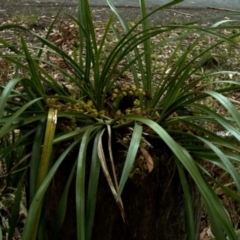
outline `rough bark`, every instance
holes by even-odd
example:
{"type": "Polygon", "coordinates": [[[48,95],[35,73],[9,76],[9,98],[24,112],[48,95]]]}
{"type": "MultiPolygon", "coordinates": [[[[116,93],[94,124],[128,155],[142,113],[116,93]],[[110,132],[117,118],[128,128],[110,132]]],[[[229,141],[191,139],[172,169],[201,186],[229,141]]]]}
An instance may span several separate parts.
{"type": "MultiPolygon", "coordinates": [[[[183,193],[179,176],[170,152],[163,145],[154,147],[151,153],[154,159],[155,165],[154,170],[138,185],[129,180],[123,193],[123,201],[125,208],[128,221],[128,227],[123,222],[118,209],[104,179],[100,182],[96,218],[92,239],[97,240],[111,240],[115,239],[122,240],[182,240],[187,239],[186,218],[183,193]]],[[[189,179],[192,196],[195,215],[195,224],[197,230],[199,226],[200,216],[200,195],[192,181],[189,179]]],[[[195,238],[198,239],[198,230],[195,238]]]]}
{"type": "MultiPolygon", "coordinates": [[[[136,181],[128,180],[122,196],[128,222],[127,225],[123,223],[122,217],[111,193],[108,185],[102,173],[99,182],[97,205],[92,238],[94,240],[183,240],[187,239],[186,219],[183,193],[179,176],[173,159],[171,153],[163,144],[157,144],[150,153],[154,160],[154,170],[138,184],[136,181]]],[[[76,226],[74,201],[75,181],[70,192],[66,219],[63,225],[60,239],[76,239],[76,226]]],[[[65,184],[68,175],[66,166],[62,166],[60,175],[56,176],[53,192],[51,191],[50,200],[51,206],[49,212],[52,215],[63,190],[60,185],[65,184]]],[[[200,220],[200,195],[192,181],[189,177],[189,182],[191,190],[195,215],[195,223],[196,229],[198,229],[200,220]]],[[[196,231],[196,239],[198,239],[198,231],[196,231]]]]}

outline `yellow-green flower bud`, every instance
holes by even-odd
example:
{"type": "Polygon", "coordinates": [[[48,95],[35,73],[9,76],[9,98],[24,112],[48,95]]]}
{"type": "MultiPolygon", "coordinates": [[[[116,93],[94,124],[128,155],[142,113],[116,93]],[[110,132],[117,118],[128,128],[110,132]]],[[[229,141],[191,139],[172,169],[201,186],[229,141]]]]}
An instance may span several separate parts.
{"type": "Polygon", "coordinates": [[[131,85],[131,87],[132,91],[136,91],[137,89],[136,85],[131,85]]]}
{"type": "Polygon", "coordinates": [[[139,155],[138,161],[139,163],[143,163],[145,159],[142,155],[140,157],[139,155]]]}
{"type": "Polygon", "coordinates": [[[115,93],[118,93],[119,91],[120,90],[116,88],[112,91],[115,93]]]}
{"type": "Polygon", "coordinates": [[[135,99],[134,102],[134,106],[136,106],[136,107],[140,105],[140,101],[137,99],[135,99]]]}
{"type": "Polygon", "coordinates": [[[117,94],[115,93],[114,92],[111,96],[111,98],[113,101],[116,97],[117,99],[117,94]]]}
{"type": "Polygon", "coordinates": [[[95,109],[91,111],[90,115],[95,118],[98,116],[98,113],[96,109],[95,109]]]}
{"type": "Polygon", "coordinates": [[[156,110],[155,115],[156,117],[160,117],[159,111],[158,113],[156,110]]]}
{"type": "Polygon", "coordinates": [[[138,88],[138,93],[141,93],[139,94],[143,93],[143,89],[142,88],[138,88]]]}
{"type": "Polygon", "coordinates": [[[141,148],[146,148],[147,146],[148,145],[144,142],[141,142],[140,145],[141,148]]]}
{"type": "Polygon", "coordinates": [[[124,144],[128,144],[129,143],[129,139],[126,137],[125,136],[122,140],[123,145],[124,144]]]}
{"type": "Polygon", "coordinates": [[[141,108],[136,108],[133,110],[135,114],[141,114],[141,108]]]}
{"type": "Polygon", "coordinates": [[[117,110],[116,113],[117,116],[120,116],[122,114],[121,110],[117,110]]]}
{"type": "Polygon", "coordinates": [[[127,92],[123,91],[122,94],[123,96],[127,96],[127,92]]]}
{"type": "Polygon", "coordinates": [[[101,110],[100,112],[99,110],[99,116],[101,116],[105,115],[105,110],[101,110]]]}
{"type": "Polygon", "coordinates": [[[126,109],[125,112],[127,115],[131,114],[131,110],[130,109],[126,109]]]}

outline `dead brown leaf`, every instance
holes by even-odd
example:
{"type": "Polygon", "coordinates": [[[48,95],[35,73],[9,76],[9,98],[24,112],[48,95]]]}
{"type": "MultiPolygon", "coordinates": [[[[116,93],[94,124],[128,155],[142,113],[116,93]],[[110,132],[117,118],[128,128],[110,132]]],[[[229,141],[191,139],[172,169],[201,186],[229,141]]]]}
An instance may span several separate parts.
{"type": "Polygon", "coordinates": [[[208,228],[204,228],[200,234],[200,240],[208,240],[209,239],[207,234],[208,228]]]}
{"type": "Polygon", "coordinates": [[[154,163],[151,156],[148,151],[144,148],[140,148],[140,150],[142,153],[142,154],[144,157],[147,163],[149,173],[152,171],[154,167],[154,163]]]}

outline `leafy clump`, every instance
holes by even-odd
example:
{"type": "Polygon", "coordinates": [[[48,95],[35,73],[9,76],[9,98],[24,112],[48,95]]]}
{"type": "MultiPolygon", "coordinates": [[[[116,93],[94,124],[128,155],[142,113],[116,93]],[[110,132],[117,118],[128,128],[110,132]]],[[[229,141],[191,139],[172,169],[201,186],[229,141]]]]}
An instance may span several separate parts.
{"type": "MultiPolygon", "coordinates": [[[[0,39],[6,54],[1,53],[2,65],[9,63],[11,67],[15,67],[14,76],[6,82],[7,73],[2,74],[0,105],[0,158],[4,163],[9,178],[14,179],[14,200],[12,213],[9,217],[9,229],[4,230],[10,240],[17,225],[19,211],[22,207],[22,194],[25,190],[28,204],[25,224],[21,236],[23,240],[35,239],[39,236],[48,236],[52,239],[58,239],[62,232],[68,230],[69,208],[74,205],[75,228],[71,239],[90,240],[93,229],[99,225],[94,219],[98,196],[100,169],[104,175],[124,221],[127,225],[126,209],[122,197],[123,190],[130,177],[136,184],[143,183],[151,178],[150,173],[168,173],[170,165],[173,172],[165,175],[171,177],[165,182],[176,184],[180,201],[174,194],[167,197],[181,205],[177,206],[181,211],[188,239],[196,239],[195,207],[190,188],[197,188],[207,209],[214,233],[217,239],[226,239],[237,240],[236,234],[221,202],[212,187],[214,183],[233,199],[239,202],[240,178],[238,171],[240,150],[236,142],[240,140],[240,114],[234,103],[226,97],[240,89],[239,81],[234,79],[236,72],[218,72],[218,64],[206,66],[206,61],[209,57],[208,53],[224,44],[234,46],[239,46],[234,40],[240,35],[238,31],[221,34],[221,30],[227,28],[231,30],[239,26],[224,26],[224,21],[205,28],[190,23],[177,25],[149,26],[148,18],[156,12],[181,2],[177,0],[160,7],[148,14],[143,0],[140,1],[140,19],[132,24],[126,22],[110,0],[108,4],[118,19],[122,29],[119,32],[112,16],[106,24],[102,34],[98,34],[87,0],[79,0],[78,18],[70,17],[74,24],[59,29],[55,40],[52,29],[57,19],[55,19],[44,37],[22,26],[10,25],[0,26],[2,32],[16,28],[23,33],[17,44],[8,43],[5,39],[0,39]],[[205,167],[204,162],[210,162],[227,173],[234,183],[235,188],[228,188],[205,167]],[[56,203],[48,200],[47,193],[56,190],[54,183],[62,186],[56,203]],[[29,47],[23,35],[32,35],[40,44],[29,47]],[[235,141],[220,136],[214,129],[220,129],[229,133],[235,141]],[[213,44],[198,45],[209,36],[216,38],[213,44]],[[44,226],[49,215],[53,233],[48,232],[49,226],[44,226]],[[121,158],[120,171],[116,170],[120,154],[121,158]],[[69,195],[73,196],[74,204],[68,202],[69,195]],[[73,49],[68,51],[65,43],[69,43],[73,49]],[[225,114],[218,110],[219,105],[223,109],[225,114]],[[68,161],[70,152],[74,158],[68,161]],[[113,34],[114,41],[108,41],[113,34]],[[110,50],[104,51],[109,44],[110,50]],[[157,156],[154,160],[152,152],[157,156]],[[153,171],[154,167],[160,171],[153,171]]],[[[168,191],[168,184],[156,200],[160,202],[168,191]]],[[[136,215],[136,233],[139,229],[141,219],[136,215]]],[[[149,185],[158,187],[161,181],[151,181],[149,185]]],[[[156,216],[157,212],[153,208],[155,220],[166,216],[156,216]]],[[[151,223],[142,225],[149,227],[156,225],[151,223]]],[[[166,232],[175,233],[174,227],[166,232]]],[[[125,226],[120,232],[131,229],[125,226]]],[[[161,227],[161,231],[165,231],[166,227],[161,227]]],[[[101,221],[107,216],[100,216],[101,221]]]]}

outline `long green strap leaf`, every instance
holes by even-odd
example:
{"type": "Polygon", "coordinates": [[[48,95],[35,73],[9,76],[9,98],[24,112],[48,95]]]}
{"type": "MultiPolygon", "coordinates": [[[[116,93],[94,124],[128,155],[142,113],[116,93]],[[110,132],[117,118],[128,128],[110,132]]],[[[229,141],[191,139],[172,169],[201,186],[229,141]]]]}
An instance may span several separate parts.
{"type": "MultiPolygon", "coordinates": [[[[151,120],[144,117],[139,116],[135,116],[124,116],[126,118],[138,121],[143,123],[153,129],[155,133],[161,137],[171,150],[175,156],[176,156],[186,169],[197,185],[210,212],[211,211],[215,214],[215,218],[216,218],[219,224],[213,224],[216,226],[220,225],[220,228],[224,230],[231,240],[237,240],[237,237],[224,209],[223,208],[220,202],[216,197],[216,195],[213,191],[211,187],[206,183],[201,175],[195,162],[186,150],[182,147],[159,125],[155,122],[151,120]]],[[[211,220],[214,221],[214,219],[211,220]]]]}
{"type": "Polygon", "coordinates": [[[79,150],[79,152],[77,162],[76,183],[76,206],[77,226],[77,239],[80,240],[84,240],[86,239],[86,235],[85,214],[85,180],[86,160],[86,154],[89,141],[90,135],[93,129],[92,127],[88,127],[83,136],[79,150]]]}
{"type": "Polygon", "coordinates": [[[226,186],[222,184],[214,178],[211,175],[204,167],[200,166],[198,167],[210,178],[211,178],[212,181],[222,189],[225,193],[226,194],[232,198],[233,199],[239,202],[240,202],[240,195],[234,191],[233,191],[228,187],[226,187],[226,186]]]}
{"type": "MultiPolygon", "coordinates": [[[[153,82],[152,75],[152,65],[151,52],[148,51],[151,49],[151,42],[150,38],[148,39],[147,39],[143,42],[145,55],[145,61],[144,61],[146,65],[145,64],[146,72],[146,78],[143,77],[143,85],[145,90],[151,95],[152,95],[152,80],[153,82]]],[[[143,31],[145,31],[149,30],[149,27],[148,18],[146,18],[147,14],[146,9],[145,0],[139,0],[140,4],[141,14],[141,19],[143,19],[142,23],[142,27],[143,31]]],[[[146,101],[146,106],[148,103],[148,101],[146,101]]]]}
{"type": "Polygon", "coordinates": [[[34,85],[36,86],[35,90],[36,89],[40,97],[44,92],[43,87],[39,76],[36,69],[35,64],[28,49],[27,45],[23,37],[21,37],[21,41],[23,48],[23,49],[25,53],[26,59],[28,63],[30,72],[31,72],[32,77],[31,80],[34,81],[34,85]]]}
{"type": "Polygon", "coordinates": [[[99,159],[97,153],[97,146],[99,139],[100,135],[100,131],[99,131],[96,136],[94,140],[94,142],[92,154],[92,158],[90,171],[88,189],[87,200],[86,219],[86,240],[90,240],[91,239],[92,229],[94,221],[94,219],[96,204],[97,196],[98,182],[100,170],[100,164],[99,159]]]}
{"type": "Polygon", "coordinates": [[[131,140],[128,152],[127,151],[127,156],[125,161],[124,166],[120,180],[118,191],[117,190],[118,197],[120,197],[122,193],[124,187],[129,177],[129,175],[132,169],[133,164],[134,164],[139,147],[140,142],[142,134],[142,126],[141,126],[136,123],[135,124],[131,140]]]}
{"type": "Polygon", "coordinates": [[[57,122],[57,110],[55,109],[50,108],[48,112],[47,123],[45,132],[44,145],[43,143],[42,154],[39,168],[38,179],[38,187],[40,186],[47,174],[49,169],[50,161],[52,152],[54,135],[55,135],[55,131],[57,122]]]}
{"type": "Polygon", "coordinates": [[[228,173],[231,175],[239,192],[240,192],[240,175],[238,171],[237,171],[233,165],[229,160],[223,153],[222,151],[209,141],[208,140],[201,137],[197,137],[200,139],[208,146],[214,151],[221,161],[226,168],[228,173]]]}
{"type": "Polygon", "coordinates": [[[42,120],[40,121],[35,134],[33,142],[31,158],[30,163],[31,161],[30,169],[30,173],[29,186],[30,184],[29,203],[31,204],[33,198],[36,193],[37,188],[37,184],[38,178],[37,180],[39,168],[41,158],[42,144],[43,139],[44,135],[44,128],[46,123],[45,120],[42,120]]]}
{"type": "Polygon", "coordinates": [[[17,222],[19,218],[19,215],[20,203],[22,199],[23,188],[23,184],[25,179],[26,174],[26,170],[22,175],[21,179],[19,183],[15,192],[14,202],[13,204],[10,221],[9,224],[10,227],[9,232],[8,239],[12,239],[14,234],[14,232],[16,228],[17,222]]]}
{"type": "Polygon", "coordinates": [[[0,138],[1,138],[7,133],[14,129],[16,129],[16,126],[15,128],[14,126],[12,130],[10,126],[13,125],[14,122],[17,121],[19,116],[30,106],[41,99],[42,98],[38,98],[36,99],[35,99],[27,103],[16,112],[8,118],[8,120],[3,126],[0,130],[0,138]]]}
{"type": "Polygon", "coordinates": [[[60,232],[62,224],[63,224],[67,209],[68,205],[68,201],[69,195],[68,197],[69,190],[71,186],[72,181],[76,171],[76,161],[73,167],[70,174],[63,192],[61,199],[60,199],[58,208],[56,216],[54,223],[53,229],[52,240],[56,240],[59,239],[60,232]]]}
{"type": "Polygon", "coordinates": [[[176,157],[175,158],[175,162],[177,166],[178,172],[180,177],[183,190],[184,194],[184,200],[186,212],[187,226],[187,238],[188,240],[192,240],[195,239],[196,235],[195,230],[196,228],[194,218],[192,203],[193,203],[192,200],[188,182],[182,165],[176,157]]]}
{"type": "Polygon", "coordinates": [[[210,115],[208,116],[212,118],[216,121],[221,125],[231,134],[238,140],[240,141],[240,130],[237,128],[230,122],[225,118],[216,113],[210,109],[206,106],[199,104],[191,104],[191,106],[196,107],[194,108],[199,109],[204,112],[210,115]]]}
{"type": "Polygon", "coordinates": [[[206,91],[204,92],[210,95],[219,101],[229,112],[230,113],[237,124],[240,129],[240,114],[238,110],[236,108],[231,102],[228,98],[219,93],[212,91],[206,91]]]}
{"type": "Polygon", "coordinates": [[[4,110],[6,103],[9,99],[9,96],[16,85],[20,80],[21,82],[21,79],[17,78],[15,79],[10,80],[8,84],[5,87],[2,93],[1,92],[0,103],[0,119],[4,114],[4,110]]]}
{"type": "MultiPolygon", "coordinates": [[[[38,178],[37,185],[37,189],[41,185],[46,176],[48,172],[52,153],[53,142],[55,131],[57,120],[57,110],[55,109],[50,108],[48,113],[47,124],[45,134],[44,142],[42,150],[41,160],[39,166],[38,178]]],[[[41,212],[42,205],[41,205],[38,212],[37,218],[33,231],[32,239],[35,240],[37,235],[39,224],[39,223],[41,212]]]]}
{"type": "Polygon", "coordinates": [[[29,210],[28,215],[24,228],[22,238],[22,240],[28,240],[31,238],[32,234],[36,221],[38,211],[41,205],[46,192],[54,176],[60,165],[66,157],[71,150],[78,144],[81,139],[78,139],[72,143],[61,155],[56,161],[45,178],[37,191],[36,195],[35,195],[29,210]]]}

